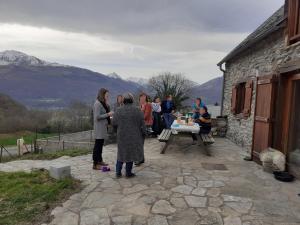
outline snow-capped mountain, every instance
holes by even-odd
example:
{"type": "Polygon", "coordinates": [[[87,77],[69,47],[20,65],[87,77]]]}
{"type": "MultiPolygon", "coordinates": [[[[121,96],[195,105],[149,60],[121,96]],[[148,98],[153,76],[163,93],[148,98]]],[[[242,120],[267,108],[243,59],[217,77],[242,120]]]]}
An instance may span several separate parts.
{"type": "Polygon", "coordinates": [[[138,77],[130,77],[126,79],[129,81],[131,81],[137,83],[142,86],[147,86],[149,79],[142,78],[138,77]]]}
{"type": "Polygon", "coordinates": [[[5,50],[7,51],[0,52],[0,65],[20,65],[39,66],[66,66],[56,63],[52,63],[45,61],[33,56],[31,56],[21,52],[13,50],[5,50]]]}
{"type": "Polygon", "coordinates": [[[30,56],[24,53],[10,50],[11,51],[0,52],[0,93],[8,95],[29,107],[36,108],[60,108],[68,106],[72,101],[77,100],[89,103],[93,103],[95,97],[98,92],[99,88],[103,87],[108,89],[111,97],[111,103],[114,103],[117,95],[128,91],[134,93],[141,89],[139,84],[125,80],[115,78],[121,78],[116,73],[109,76],[83,68],[76,67],[47,62],[33,56],[30,56]]]}
{"type": "Polygon", "coordinates": [[[116,73],[114,71],[113,73],[107,74],[107,76],[115,79],[122,79],[122,77],[116,73]]]}

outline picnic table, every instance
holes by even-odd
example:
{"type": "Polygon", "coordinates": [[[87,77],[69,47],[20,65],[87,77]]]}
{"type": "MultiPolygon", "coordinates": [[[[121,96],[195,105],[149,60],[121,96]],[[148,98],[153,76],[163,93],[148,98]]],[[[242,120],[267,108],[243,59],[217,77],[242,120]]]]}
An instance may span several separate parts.
{"type": "MultiPolygon", "coordinates": [[[[200,130],[200,127],[198,123],[194,123],[192,122],[186,123],[185,120],[174,120],[173,124],[171,125],[171,129],[164,129],[160,135],[159,134],[158,140],[161,142],[165,142],[165,144],[161,151],[161,154],[164,154],[168,146],[172,141],[172,137],[181,134],[189,135],[190,136],[193,134],[198,134],[200,130]]],[[[204,146],[206,146],[210,145],[214,143],[214,140],[211,134],[201,134],[200,136],[200,140],[201,140],[204,146]]],[[[205,149],[207,154],[208,154],[207,150],[205,149]]]]}

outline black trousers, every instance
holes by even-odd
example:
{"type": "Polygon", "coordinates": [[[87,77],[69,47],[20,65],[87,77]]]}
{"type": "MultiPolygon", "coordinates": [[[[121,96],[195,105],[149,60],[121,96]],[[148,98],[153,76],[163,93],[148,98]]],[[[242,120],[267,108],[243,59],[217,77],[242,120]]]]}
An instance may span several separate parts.
{"type": "Polygon", "coordinates": [[[97,139],[96,138],[94,147],[93,152],[93,159],[94,165],[99,164],[97,163],[103,162],[102,153],[104,141],[104,139],[97,139]]]}
{"type": "Polygon", "coordinates": [[[153,121],[152,130],[153,130],[155,135],[159,135],[161,133],[162,129],[162,127],[161,114],[157,112],[153,112],[153,121]]]}

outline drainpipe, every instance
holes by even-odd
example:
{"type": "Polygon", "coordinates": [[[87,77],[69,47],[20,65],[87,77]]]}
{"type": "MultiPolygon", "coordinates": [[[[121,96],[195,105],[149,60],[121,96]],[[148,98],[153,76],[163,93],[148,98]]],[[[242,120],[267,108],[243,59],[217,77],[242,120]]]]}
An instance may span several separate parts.
{"type": "Polygon", "coordinates": [[[222,62],[221,64],[218,64],[220,71],[224,72],[223,73],[223,79],[222,92],[221,107],[221,116],[223,116],[223,106],[224,96],[225,82],[225,74],[226,70],[222,68],[222,64],[223,66],[222,62]]]}

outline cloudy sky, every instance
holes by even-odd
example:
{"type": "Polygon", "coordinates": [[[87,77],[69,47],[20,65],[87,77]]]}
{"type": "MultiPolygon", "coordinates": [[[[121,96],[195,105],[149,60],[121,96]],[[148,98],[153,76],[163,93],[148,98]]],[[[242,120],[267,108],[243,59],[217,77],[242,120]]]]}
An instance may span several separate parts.
{"type": "Polygon", "coordinates": [[[253,0],[249,1],[231,0],[94,0],[0,0],[0,51],[10,49],[18,50],[45,60],[87,68],[105,74],[115,72],[124,77],[141,77],[148,78],[162,71],[181,72],[194,81],[201,83],[221,75],[216,64],[236,45],[274,12],[283,4],[284,0],[253,0]]]}

